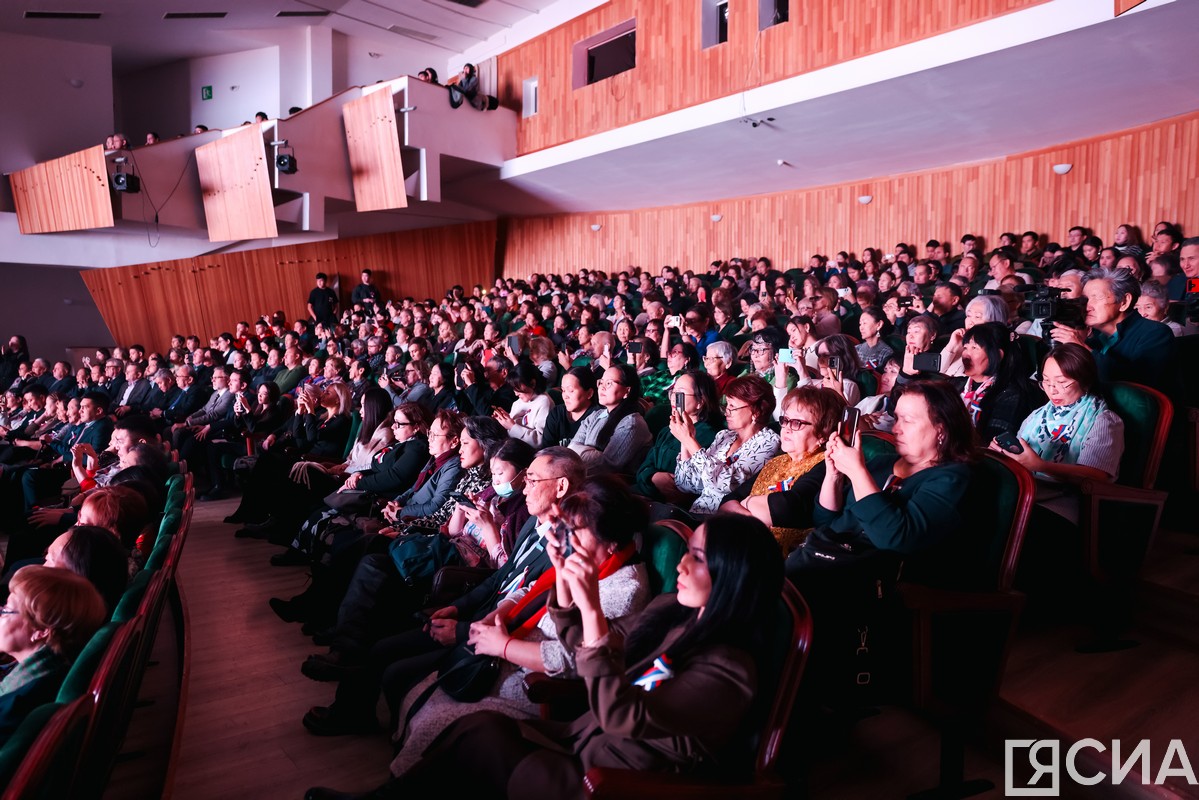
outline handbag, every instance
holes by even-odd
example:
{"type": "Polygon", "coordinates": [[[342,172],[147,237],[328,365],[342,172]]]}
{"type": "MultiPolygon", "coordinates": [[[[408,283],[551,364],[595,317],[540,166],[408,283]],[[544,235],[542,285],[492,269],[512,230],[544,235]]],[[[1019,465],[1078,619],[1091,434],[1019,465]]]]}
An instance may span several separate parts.
{"type": "Polygon", "coordinates": [[[477,702],[489,694],[500,673],[500,659],[495,657],[475,654],[473,646],[464,643],[456,646],[444,659],[438,674],[438,684],[443,691],[452,698],[461,702],[477,702]]]}
{"type": "Polygon", "coordinates": [[[444,566],[457,565],[460,561],[460,555],[454,543],[447,537],[439,534],[427,535],[423,533],[406,533],[398,536],[390,543],[388,551],[401,579],[410,586],[418,582],[431,579],[437,570],[444,566]]]}

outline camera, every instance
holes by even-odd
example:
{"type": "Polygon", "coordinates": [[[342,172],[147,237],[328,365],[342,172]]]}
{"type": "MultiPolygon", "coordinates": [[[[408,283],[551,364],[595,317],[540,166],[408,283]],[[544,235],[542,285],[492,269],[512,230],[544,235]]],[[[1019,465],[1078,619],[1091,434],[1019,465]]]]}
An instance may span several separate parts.
{"type": "Polygon", "coordinates": [[[897,306],[902,309],[905,308],[910,308],[913,306],[915,297],[910,296],[896,297],[897,306]]]}
{"type": "Polygon", "coordinates": [[[1083,330],[1087,327],[1085,320],[1086,307],[1084,299],[1064,298],[1062,289],[1041,284],[1037,284],[1031,287],[1022,287],[1026,295],[1032,295],[1028,300],[1031,318],[1042,321],[1042,338],[1052,348],[1058,344],[1051,337],[1055,322],[1077,330],[1083,330]]]}

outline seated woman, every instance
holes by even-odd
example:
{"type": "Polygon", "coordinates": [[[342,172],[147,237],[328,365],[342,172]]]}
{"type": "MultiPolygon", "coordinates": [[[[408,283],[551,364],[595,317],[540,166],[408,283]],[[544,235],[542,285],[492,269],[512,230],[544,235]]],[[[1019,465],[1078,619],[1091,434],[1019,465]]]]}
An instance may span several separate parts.
{"type": "Polygon", "coordinates": [[[740,377],[729,384],[724,396],[724,411],[727,429],[718,433],[708,448],[702,448],[696,438],[695,423],[685,414],[672,410],[670,429],[680,443],[680,451],[673,482],[678,490],[698,497],[688,508],[693,517],[702,517],[715,513],[723,497],[759,472],[768,460],[779,452],[779,436],[768,427],[775,407],[774,395],[769,384],[755,375],[740,377]]]}
{"type": "Polygon", "coordinates": [[[632,366],[625,363],[617,363],[605,370],[603,379],[598,382],[600,410],[582,421],[569,447],[581,456],[589,471],[606,470],[621,473],[631,473],[640,463],[652,440],[642,413],[640,383],[632,366]]]}
{"type": "MultiPolygon", "coordinates": [[[[767,525],[772,525],[770,494],[788,491],[801,478],[821,465],[825,457],[825,444],[837,428],[847,404],[842,396],[831,389],[807,386],[794,389],[784,398],[780,426],[780,443],[782,454],[767,462],[753,482],[747,481],[727,495],[720,507],[721,511],[753,515],[767,525]]],[[[786,555],[800,545],[808,529],[773,526],[772,530],[786,555]]]]}
{"type": "Polygon", "coordinates": [[[965,326],[950,333],[949,340],[941,352],[941,373],[951,377],[963,376],[962,350],[965,333],[977,325],[985,323],[998,323],[1006,326],[1008,318],[1008,309],[1006,303],[998,295],[986,295],[973,298],[965,307],[965,326]]]}
{"type": "Polygon", "coordinates": [[[473,567],[480,566],[494,569],[506,563],[517,535],[529,516],[523,492],[526,471],[537,452],[525,442],[510,438],[502,441],[491,451],[490,462],[491,485],[479,493],[469,496],[473,506],[459,504],[447,524],[446,529],[456,545],[464,565],[473,567]]]}
{"type": "Polygon", "coordinates": [[[509,375],[508,382],[517,398],[509,412],[497,406],[492,413],[495,419],[508,431],[508,435],[526,442],[536,448],[542,445],[542,437],[549,414],[553,407],[553,402],[546,393],[546,381],[543,373],[528,360],[521,360],[516,363],[509,375]]]}
{"type": "Polygon", "coordinates": [[[892,349],[881,337],[889,325],[887,318],[880,308],[871,306],[863,309],[860,314],[858,323],[862,341],[855,349],[861,362],[866,368],[877,371],[881,369],[884,363],[895,354],[892,349]]]}
{"type": "Polygon", "coordinates": [[[563,401],[552,408],[547,418],[542,439],[543,446],[567,446],[572,441],[584,419],[600,409],[596,400],[597,390],[597,380],[594,372],[589,367],[574,367],[563,375],[560,389],[563,401]]]}
{"type": "Polygon", "coordinates": [[[103,598],[109,615],[120,600],[129,582],[130,570],[130,554],[111,530],[99,526],[77,525],[59,536],[47,549],[44,566],[67,570],[89,580],[103,598]]]}
{"type": "MultiPolygon", "coordinates": [[[[597,766],[664,772],[702,772],[717,779],[744,766],[728,763],[727,756],[745,749],[735,738],[759,687],[753,658],[773,626],[783,579],[780,550],[767,529],[758,522],[728,515],[713,515],[693,534],[690,549],[679,564],[678,594],[660,595],[636,618],[609,622],[605,617],[596,569],[578,552],[564,559],[555,552],[569,597],[551,596],[548,609],[565,651],[586,683],[592,708],[572,723],[519,720],[489,710],[471,714],[453,723],[406,772],[364,797],[405,798],[428,796],[434,792],[463,797],[510,797],[510,787],[524,787],[530,796],[580,797],[584,773],[597,766]]],[[[314,787],[306,796],[312,800],[357,796],[314,787]]]]}
{"type": "Polygon", "coordinates": [[[26,566],[13,575],[7,604],[0,611],[0,651],[12,657],[12,662],[0,668],[0,745],[6,742],[32,709],[54,700],[74,658],[108,616],[104,600],[89,580],[70,571],[42,566],[26,566]]]}
{"type": "Polygon", "coordinates": [[[731,381],[736,377],[733,370],[736,354],[735,348],[727,342],[723,340],[711,343],[703,359],[703,367],[707,374],[714,380],[718,396],[723,397],[724,390],[731,381]]]}
{"type": "Polygon", "coordinates": [[[786,384],[793,381],[795,386],[822,386],[841,394],[851,406],[860,401],[860,393],[855,378],[861,367],[855,347],[849,337],[842,334],[834,334],[819,341],[815,347],[816,369],[810,369],[801,364],[797,365],[800,373],[798,380],[794,381],[790,374],[791,370],[787,365],[777,364],[774,373],[773,389],[776,401],[776,414],[781,412],[783,399],[787,392],[786,384]]]}
{"type": "Polygon", "coordinates": [[[855,405],[861,413],[860,424],[863,430],[890,432],[894,423],[894,403],[893,392],[901,369],[898,355],[892,355],[881,364],[878,373],[877,394],[863,398],[855,405]]]}
{"type": "MultiPolygon", "coordinates": [[[[1110,409],[1100,395],[1097,369],[1090,349],[1069,342],[1055,347],[1041,365],[1041,385],[1048,396],[1048,403],[1032,412],[1020,425],[1018,436],[1022,449],[1018,454],[1002,450],[1032,472],[1037,480],[1037,502],[1040,507],[1076,525],[1079,518],[1078,497],[1069,485],[1089,481],[1109,482],[1115,479],[1124,448],[1124,427],[1122,419],[1110,409]]],[[[993,440],[990,449],[1003,450],[993,440]]]]}
{"type": "Polygon", "coordinates": [[[940,381],[913,381],[899,389],[894,430],[896,453],[865,462],[861,447],[851,447],[837,434],[830,436],[826,447],[825,474],[817,492],[808,481],[784,494],[805,493],[811,502],[805,514],[796,498],[790,498],[790,517],[772,521],[798,528],[806,523],[815,529],[787,561],[787,574],[807,598],[817,619],[821,613],[837,615],[839,604],[865,581],[894,580],[902,559],[906,579],[941,579],[964,566],[943,555],[962,543],[954,536],[964,528],[960,503],[971,481],[968,463],[973,457],[974,432],[968,415],[954,388],[940,381]]]}
{"type": "MultiPolygon", "coordinates": [[[[342,459],[351,424],[349,409],[351,394],[345,383],[333,382],[320,391],[309,389],[298,392],[294,415],[281,432],[269,435],[262,443],[263,452],[250,472],[241,505],[227,521],[269,524],[270,512],[278,507],[273,501],[278,494],[287,490],[289,469],[302,458],[328,464],[336,463],[342,459]]],[[[255,534],[252,527],[246,534],[255,534]]]]}
{"type": "MultiPolygon", "coordinates": [[[[349,455],[343,463],[329,465],[316,461],[300,460],[291,467],[288,482],[281,483],[273,508],[271,525],[252,529],[257,537],[285,543],[300,531],[301,551],[271,557],[274,565],[307,563],[304,553],[315,554],[314,526],[302,525],[306,520],[320,519],[328,509],[334,509],[348,516],[366,511],[377,495],[391,496],[410,486],[425,459],[426,450],[420,441],[405,447],[395,447],[394,415],[389,393],[375,386],[364,393],[360,404],[361,425],[349,455]]],[[[405,404],[410,409],[423,420],[423,411],[415,404],[405,404]]]]}
{"type": "Polygon", "coordinates": [[[982,442],[989,442],[1001,433],[1014,433],[1033,408],[1037,406],[1044,395],[1024,376],[1030,371],[1025,365],[1021,350],[1012,340],[1012,336],[1007,327],[998,323],[983,323],[968,330],[963,338],[962,357],[964,377],[954,380],[982,442]]]}
{"type": "MultiPolygon", "coordinates": [[[[691,421],[695,438],[701,449],[711,445],[719,430],[725,426],[715,380],[705,372],[689,371],[676,379],[670,400],[673,408],[677,410],[677,397],[681,395],[683,406],[682,413],[691,421]]],[[[636,473],[631,491],[646,498],[678,504],[689,503],[694,499],[679,491],[675,484],[674,474],[677,466],[681,443],[669,425],[660,430],[652,447],[636,473]]],[[[709,352],[719,344],[709,345],[709,352]]]]}
{"type": "Polygon", "coordinates": [[[279,385],[273,381],[265,381],[255,391],[255,402],[251,407],[235,401],[233,423],[225,441],[211,441],[205,449],[208,463],[208,472],[214,484],[206,496],[210,500],[223,498],[227,493],[229,481],[227,473],[222,464],[225,456],[239,457],[246,454],[245,438],[263,438],[275,432],[286,422],[289,405],[280,401],[281,394],[279,385]]]}
{"type": "Polygon", "coordinates": [[[443,409],[456,410],[456,397],[454,369],[451,365],[444,363],[438,363],[429,370],[427,384],[431,394],[423,400],[425,406],[433,413],[443,409]]]}
{"type": "MultiPolygon", "coordinates": [[[[543,672],[552,676],[575,677],[573,654],[565,650],[550,615],[541,613],[512,632],[498,614],[496,624],[473,623],[469,640],[476,653],[500,658],[501,668],[495,684],[486,697],[475,703],[459,702],[438,689],[421,706],[414,705],[436,677],[431,676],[408,693],[399,718],[407,720],[406,729],[398,732],[402,748],[390,767],[393,774],[402,774],[415,764],[429,744],[452,722],[475,711],[492,710],[521,720],[538,717],[538,707],[529,701],[522,685],[528,672],[543,672]]],[[[613,476],[601,475],[586,482],[578,493],[569,496],[562,502],[560,518],[572,537],[573,547],[584,567],[598,576],[598,601],[601,612],[609,620],[623,619],[641,611],[649,600],[648,576],[643,563],[632,563],[635,552],[634,535],[645,528],[647,521],[645,505],[629,494],[622,481],[613,476]]],[[[570,585],[562,566],[562,549],[549,550],[555,566],[554,584],[558,606],[570,606],[570,585]]]]}

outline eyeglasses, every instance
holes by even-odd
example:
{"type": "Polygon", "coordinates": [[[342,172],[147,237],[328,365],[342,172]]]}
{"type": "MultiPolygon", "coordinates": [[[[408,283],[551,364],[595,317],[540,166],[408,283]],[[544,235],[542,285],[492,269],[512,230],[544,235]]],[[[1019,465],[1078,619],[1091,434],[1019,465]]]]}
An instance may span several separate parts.
{"type": "Polygon", "coordinates": [[[7,606],[2,606],[4,607],[0,607],[0,616],[7,615],[16,615],[21,613],[18,609],[14,609],[7,606]]]}
{"type": "Polygon", "coordinates": [[[526,483],[536,483],[553,480],[557,480],[563,476],[549,476],[540,478],[531,476],[526,473],[525,479],[526,483]]]}
{"type": "Polygon", "coordinates": [[[611,388],[617,386],[624,386],[624,384],[618,381],[611,380],[606,378],[598,381],[597,384],[600,386],[607,388],[611,388]]]}
{"type": "Polygon", "coordinates": [[[769,346],[752,346],[750,352],[760,354],[773,353],[773,348],[769,346]]]}
{"type": "Polygon", "coordinates": [[[1064,391],[1078,384],[1076,380],[1048,381],[1042,380],[1037,382],[1039,387],[1043,390],[1064,391]]]}
{"type": "Polygon", "coordinates": [[[796,432],[802,431],[805,426],[814,426],[815,423],[798,418],[793,418],[785,416],[780,416],[780,427],[796,432]]]}
{"type": "Polygon", "coordinates": [[[725,416],[729,416],[736,412],[744,410],[749,408],[749,405],[735,406],[726,403],[723,407],[722,410],[725,416]]]}
{"type": "Polygon", "coordinates": [[[413,423],[397,419],[393,421],[393,427],[405,427],[412,426],[413,423]]]}

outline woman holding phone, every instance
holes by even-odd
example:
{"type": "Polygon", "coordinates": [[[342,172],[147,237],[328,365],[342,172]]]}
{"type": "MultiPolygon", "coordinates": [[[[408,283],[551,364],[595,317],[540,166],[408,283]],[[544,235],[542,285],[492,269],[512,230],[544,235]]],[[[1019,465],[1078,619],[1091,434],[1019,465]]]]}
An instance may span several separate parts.
{"type": "Polygon", "coordinates": [[[680,492],[698,496],[688,509],[692,516],[701,517],[715,513],[725,495],[759,473],[765,463],[779,452],[779,436],[768,427],[775,408],[774,395],[769,384],[757,376],[751,375],[738,378],[730,383],[724,394],[724,411],[727,429],[718,433],[708,448],[702,448],[696,436],[696,424],[685,414],[672,410],[670,430],[680,443],[680,452],[674,474],[674,484],[680,492]]]}
{"type": "Polygon", "coordinates": [[[551,540],[549,551],[558,571],[565,576],[564,589],[550,598],[548,610],[567,653],[586,682],[591,708],[573,723],[521,720],[488,711],[471,714],[452,724],[406,772],[368,794],[349,795],[322,788],[309,789],[309,800],[341,798],[486,797],[577,797],[583,794],[583,775],[593,766],[611,766],[666,773],[700,771],[718,781],[744,765],[729,763],[747,748],[737,737],[759,687],[755,659],[775,621],[782,584],[782,560],[777,544],[763,524],[741,517],[717,514],[697,529],[679,566],[678,593],[657,596],[639,616],[609,622],[604,614],[597,569],[582,551],[565,557],[551,540]]]}
{"type": "Polygon", "coordinates": [[[802,545],[787,559],[787,573],[815,607],[823,600],[837,598],[854,576],[894,578],[901,560],[905,560],[904,577],[919,580],[921,576],[942,577],[963,566],[936,557],[939,546],[954,546],[954,536],[964,525],[959,504],[970,482],[969,462],[974,458],[974,435],[969,416],[952,386],[940,381],[914,381],[900,387],[895,413],[895,453],[866,461],[860,446],[834,433],[826,443],[825,473],[808,520],[792,519],[785,522],[796,527],[806,521],[815,528],[802,545]]]}

